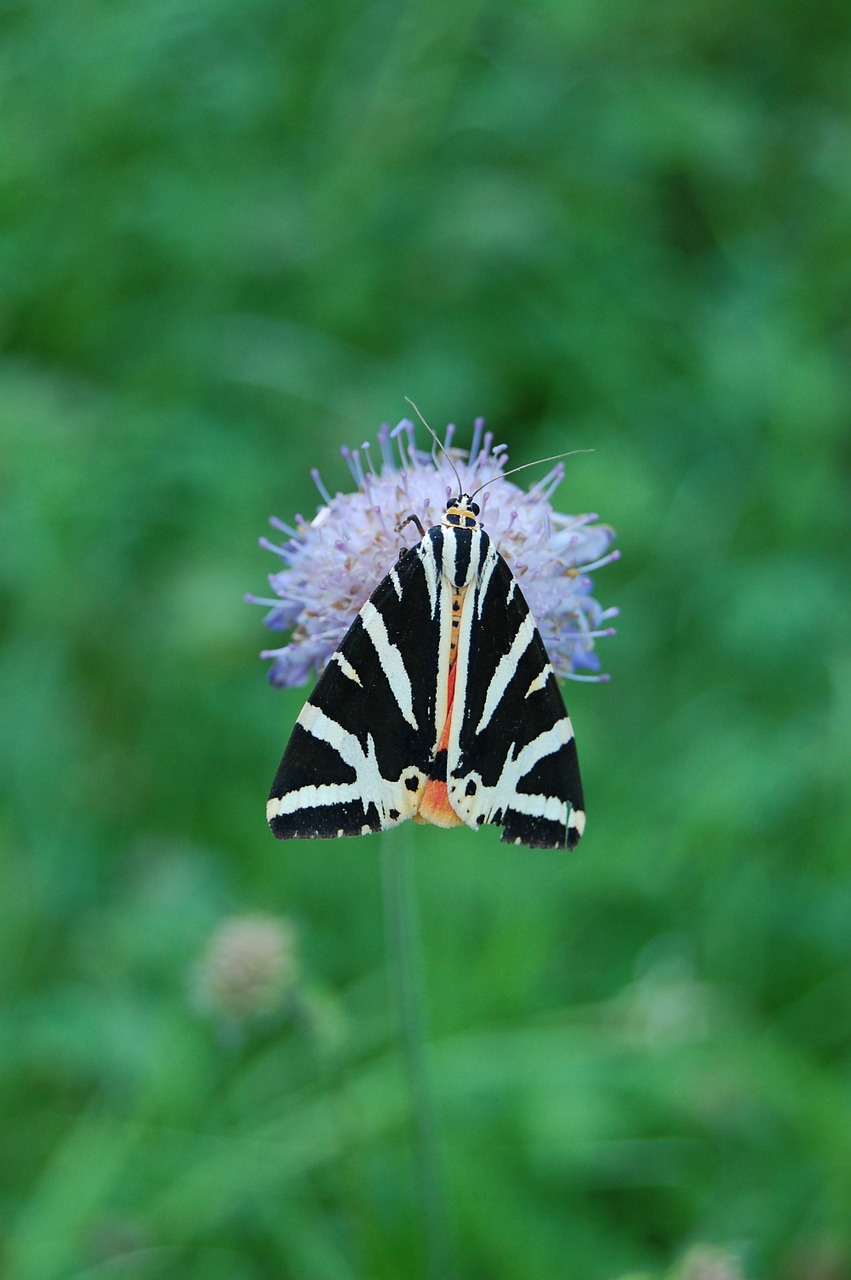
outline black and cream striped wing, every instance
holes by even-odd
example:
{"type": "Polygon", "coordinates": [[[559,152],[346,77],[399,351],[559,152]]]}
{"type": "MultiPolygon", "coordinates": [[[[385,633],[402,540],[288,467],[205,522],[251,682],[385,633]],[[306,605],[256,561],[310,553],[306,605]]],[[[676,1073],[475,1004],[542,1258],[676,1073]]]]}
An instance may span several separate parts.
{"type": "Polygon", "coordinates": [[[447,756],[447,777],[451,807],[471,826],[492,823],[503,827],[502,841],[544,848],[574,848],[584,830],[585,816],[577,753],[571,723],[545,646],[520,589],[506,562],[489,542],[474,587],[465,595],[459,637],[455,696],[447,756]]]}
{"type": "Polygon", "coordinates": [[[365,834],[396,825],[416,813],[435,750],[435,705],[438,617],[427,588],[423,559],[415,547],[406,551],[367,601],[328,664],[298,718],[274,780],[266,810],[271,830],[279,838],[327,838],[365,834]]]}

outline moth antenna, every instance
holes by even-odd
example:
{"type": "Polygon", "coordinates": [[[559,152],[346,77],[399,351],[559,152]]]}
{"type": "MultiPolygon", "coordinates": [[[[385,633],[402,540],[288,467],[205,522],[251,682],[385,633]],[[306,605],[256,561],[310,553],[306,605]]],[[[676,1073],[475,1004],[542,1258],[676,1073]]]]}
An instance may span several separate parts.
{"type": "Polygon", "coordinates": [[[595,452],[593,448],[572,450],[512,468],[485,482],[476,489],[473,494],[469,495],[472,500],[483,489],[493,483],[525,469],[579,454],[595,452]]]}
{"type": "Polygon", "coordinates": [[[457,492],[459,496],[463,493],[463,487],[457,470],[449,452],[438,436],[430,426],[414,402],[409,397],[405,396],[405,399],[412,408],[447,459],[454,473],[458,487],[457,492]]]}

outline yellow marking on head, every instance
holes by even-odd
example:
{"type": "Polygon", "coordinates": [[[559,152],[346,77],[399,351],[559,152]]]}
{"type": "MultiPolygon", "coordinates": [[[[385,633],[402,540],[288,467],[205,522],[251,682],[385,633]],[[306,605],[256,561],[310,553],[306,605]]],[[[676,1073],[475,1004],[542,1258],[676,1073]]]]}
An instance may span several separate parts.
{"type": "Polygon", "coordinates": [[[458,528],[473,529],[478,526],[479,507],[464,495],[459,496],[448,504],[443,517],[443,523],[449,527],[458,528]]]}

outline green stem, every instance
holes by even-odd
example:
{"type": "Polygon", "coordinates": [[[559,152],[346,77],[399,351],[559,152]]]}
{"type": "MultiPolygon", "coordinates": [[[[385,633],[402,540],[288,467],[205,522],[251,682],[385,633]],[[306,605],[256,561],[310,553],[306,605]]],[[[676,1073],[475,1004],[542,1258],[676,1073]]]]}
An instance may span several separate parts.
{"type": "Polygon", "coordinates": [[[419,1197],[422,1209],[428,1280],[448,1280],[452,1273],[450,1235],[445,1206],[442,1170],[437,1138],[437,1128],[427,1062],[426,986],[416,896],[413,830],[407,825],[382,834],[381,849],[385,929],[390,979],[397,1001],[413,1115],[419,1197]]]}

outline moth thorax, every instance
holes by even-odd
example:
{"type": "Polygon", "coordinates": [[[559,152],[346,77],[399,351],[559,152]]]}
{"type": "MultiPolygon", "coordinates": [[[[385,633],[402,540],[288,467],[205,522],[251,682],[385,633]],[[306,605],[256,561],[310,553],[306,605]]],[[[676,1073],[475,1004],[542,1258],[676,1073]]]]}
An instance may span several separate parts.
{"type": "Polygon", "coordinates": [[[449,502],[445,511],[442,523],[450,527],[472,529],[476,528],[478,524],[479,507],[467,494],[462,494],[449,502]]]}

